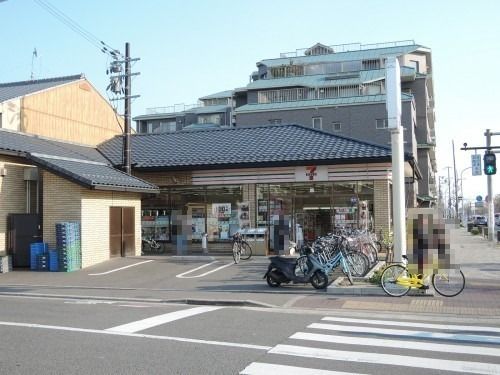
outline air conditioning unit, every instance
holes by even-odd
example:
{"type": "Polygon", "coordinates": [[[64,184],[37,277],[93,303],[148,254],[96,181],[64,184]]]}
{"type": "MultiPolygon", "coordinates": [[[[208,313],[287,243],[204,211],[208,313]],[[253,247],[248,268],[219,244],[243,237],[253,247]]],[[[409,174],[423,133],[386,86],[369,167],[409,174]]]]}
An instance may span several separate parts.
{"type": "Polygon", "coordinates": [[[38,179],[38,169],[35,167],[29,167],[24,169],[24,180],[27,181],[37,181],[38,179]]]}

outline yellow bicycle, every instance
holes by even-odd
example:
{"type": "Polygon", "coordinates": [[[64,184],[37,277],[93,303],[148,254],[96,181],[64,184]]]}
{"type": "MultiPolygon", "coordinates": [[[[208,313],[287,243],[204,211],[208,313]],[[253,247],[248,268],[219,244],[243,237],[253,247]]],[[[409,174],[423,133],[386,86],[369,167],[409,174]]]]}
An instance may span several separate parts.
{"type": "MultiPolygon", "coordinates": [[[[414,274],[410,273],[405,265],[397,264],[392,264],[385,269],[381,276],[381,284],[384,291],[390,296],[399,297],[406,295],[411,288],[428,289],[429,287],[425,282],[429,275],[421,274],[414,274]]],[[[465,287],[465,277],[461,269],[451,268],[450,269],[440,270],[432,275],[432,285],[438,294],[447,297],[452,297],[461,293],[465,287]]]]}

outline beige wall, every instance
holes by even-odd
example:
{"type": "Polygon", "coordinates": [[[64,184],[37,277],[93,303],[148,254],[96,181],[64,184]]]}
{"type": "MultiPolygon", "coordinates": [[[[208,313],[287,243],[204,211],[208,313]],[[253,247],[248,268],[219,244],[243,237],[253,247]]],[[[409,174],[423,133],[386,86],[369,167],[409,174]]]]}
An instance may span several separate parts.
{"type": "Polygon", "coordinates": [[[24,169],[28,166],[24,164],[21,159],[10,157],[0,156],[0,171],[2,168],[6,176],[0,176],[0,254],[6,253],[7,245],[7,240],[6,236],[7,232],[7,222],[8,214],[13,213],[26,213],[26,200],[24,174],[24,169]]]}
{"type": "Polygon", "coordinates": [[[418,61],[419,65],[419,73],[426,74],[427,72],[427,64],[426,57],[425,55],[417,54],[407,54],[402,57],[403,61],[402,65],[411,66],[410,61],[410,60],[417,61],[418,61]]]}
{"type": "Polygon", "coordinates": [[[49,243],[49,248],[55,248],[56,243],[55,230],[55,223],[65,221],[80,221],[81,227],[82,267],[88,267],[106,260],[110,259],[109,240],[109,207],[116,206],[133,206],[135,210],[135,243],[136,255],[141,255],[141,229],[140,224],[141,196],[137,193],[126,193],[86,189],[45,171],[43,175],[44,190],[43,194],[44,204],[44,241],[49,243]]]}
{"type": "Polygon", "coordinates": [[[0,127],[6,129],[18,131],[20,128],[20,99],[15,99],[0,103],[1,125],[0,127]]]}
{"type": "Polygon", "coordinates": [[[141,194],[104,191],[86,190],[82,197],[82,240],[82,266],[85,267],[110,259],[109,243],[110,221],[110,207],[126,206],[135,208],[135,255],[141,256],[141,194]]]}
{"type": "Polygon", "coordinates": [[[92,86],[88,81],[84,80],[74,82],[23,97],[21,101],[21,119],[20,130],[24,132],[72,142],[94,146],[122,132],[117,122],[123,123],[122,119],[118,120],[111,106],[92,86]]]}
{"type": "Polygon", "coordinates": [[[387,232],[391,230],[391,213],[390,211],[391,207],[390,184],[388,180],[374,180],[374,212],[375,220],[374,225],[375,233],[378,235],[382,230],[382,233],[387,232]]]}

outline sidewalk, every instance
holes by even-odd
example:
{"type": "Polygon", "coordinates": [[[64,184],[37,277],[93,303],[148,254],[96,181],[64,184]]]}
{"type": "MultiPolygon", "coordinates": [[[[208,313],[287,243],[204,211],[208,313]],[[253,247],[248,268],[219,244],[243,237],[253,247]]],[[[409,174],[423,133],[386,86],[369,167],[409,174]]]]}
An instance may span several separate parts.
{"type": "Polygon", "coordinates": [[[418,313],[456,315],[472,317],[495,318],[500,315],[500,244],[491,243],[479,236],[472,236],[464,229],[450,228],[451,248],[466,277],[466,289],[458,297],[448,298],[437,296],[409,296],[398,298],[386,296],[380,286],[358,283],[353,287],[330,288],[326,291],[316,291],[309,285],[296,284],[270,289],[262,278],[269,262],[266,257],[252,257],[250,261],[243,261],[235,266],[230,256],[180,258],[164,256],[148,257],[117,258],[91,268],[71,273],[62,273],[15,271],[0,275],[0,295],[24,295],[66,298],[144,301],[146,302],[239,305],[269,307],[331,310],[418,313]],[[180,274],[200,267],[199,274],[210,272],[205,277],[178,278],[180,274]],[[110,269],[131,266],[123,271],[105,274],[110,269]],[[93,273],[103,276],[89,276],[93,273]]]}

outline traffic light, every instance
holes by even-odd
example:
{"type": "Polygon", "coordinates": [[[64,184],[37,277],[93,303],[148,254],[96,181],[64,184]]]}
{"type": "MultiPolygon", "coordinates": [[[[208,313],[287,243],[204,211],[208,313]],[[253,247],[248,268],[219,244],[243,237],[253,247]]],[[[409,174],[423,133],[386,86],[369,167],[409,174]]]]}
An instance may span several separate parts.
{"type": "Polygon", "coordinates": [[[496,164],[496,158],[495,154],[490,152],[486,152],[483,157],[484,167],[484,173],[487,175],[495,175],[497,171],[496,164]]]}

